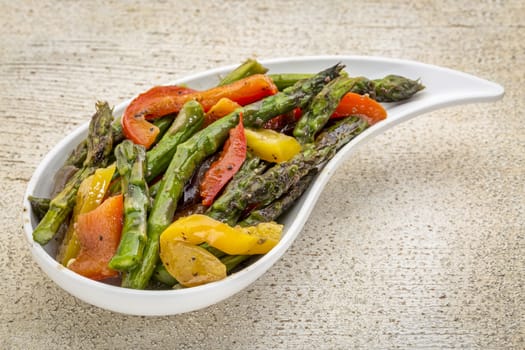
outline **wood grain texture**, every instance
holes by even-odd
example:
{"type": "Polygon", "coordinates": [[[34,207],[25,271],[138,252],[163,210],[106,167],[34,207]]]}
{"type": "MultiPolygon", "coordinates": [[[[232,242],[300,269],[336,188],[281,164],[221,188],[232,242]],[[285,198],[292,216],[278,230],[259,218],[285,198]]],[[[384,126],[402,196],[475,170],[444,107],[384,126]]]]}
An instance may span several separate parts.
{"type": "Polygon", "coordinates": [[[59,1],[0,0],[0,117],[3,122],[0,140],[1,194],[0,271],[4,279],[0,291],[0,349],[108,348],[255,349],[342,349],[355,348],[378,349],[525,349],[525,133],[524,120],[525,4],[522,0],[498,1],[263,1],[59,1]],[[115,105],[152,86],[221,65],[239,63],[247,57],[265,58],[323,54],[377,55],[418,60],[464,71],[503,84],[507,93],[501,102],[450,108],[422,116],[372,140],[343,165],[330,181],[301,235],[281,261],[247,290],[204,310],[178,316],[151,318],[123,316],[92,307],[67,294],[50,281],[32,260],[21,230],[21,201],[28,179],[44,155],[66,134],[89,119],[98,98],[115,105]]]}

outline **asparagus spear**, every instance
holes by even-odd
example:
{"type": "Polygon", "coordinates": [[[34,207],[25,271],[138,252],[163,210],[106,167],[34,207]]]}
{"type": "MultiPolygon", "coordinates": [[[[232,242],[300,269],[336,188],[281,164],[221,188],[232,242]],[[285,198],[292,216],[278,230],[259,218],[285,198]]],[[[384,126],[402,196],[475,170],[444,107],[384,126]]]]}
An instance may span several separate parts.
{"type": "MultiPolygon", "coordinates": [[[[153,278],[157,281],[167,286],[173,287],[178,283],[176,279],[168,272],[162,263],[158,263],[154,271],[153,278]]],[[[241,263],[254,255],[227,255],[220,258],[222,263],[226,264],[226,270],[228,274],[236,267],[241,263]]]]}
{"type": "Polygon", "coordinates": [[[248,188],[250,184],[256,176],[260,174],[266,169],[267,165],[257,157],[251,157],[245,161],[241,168],[226,187],[220,197],[215,200],[206,213],[210,217],[221,221],[233,226],[244,210],[247,204],[246,202],[247,198],[243,198],[237,201],[237,193],[243,191],[248,188]]]}
{"type": "Polygon", "coordinates": [[[76,194],[81,183],[84,179],[93,174],[96,168],[105,166],[108,156],[112,149],[112,136],[110,130],[113,118],[111,110],[106,102],[99,102],[95,105],[97,110],[90,123],[87,144],[87,153],[86,158],[83,164],[83,168],[76,172],[68,182],[63,190],[51,200],[49,209],[33,232],[33,239],[37,242],[43,245],[50,241],[55,235],[59,227],[67,218],[74,206],[76,198],[76,194]]]}
{"type": "Polygon", "coordinates": [[[303,177],[285,194],[265,207],[253,211],[244,219],[238,224],[241,226],[253,226],[263,222],[275,221],[279,216],[292,206],[295,202],[304,192],[308,187],[313,179],[316,171],[312,171],[303,177]]]}
{"type": "Polygon", "coordinates": [[[72,165],[78,168],[82,166],[86,158],[87,154],[87,142],[84,138],[84,140],[80,142],[77,146],[71,153],[66,160],[64,164],[64,166],[72,165]]]}
{"type": "Polygon", "coordinates": [[[389,75],[379,79],[371,80],[365,77],[354,77],[355,83],[350,91],[356,93],[364,95],[367,94],[373,99],[379,102],[399,102],[409,98],[419,91],[425,88],[419,80],[412,80],[403,76],[393,75],[389,75]]]}
{"type": "Polygon", "coordinates": [[[269,74],[269,76],[280,91],[288,87],[293,85],[299,81],[310,78],[314,75],[313,74],[305,73],[284,73],[282,74],[269,74]]]}
{"type": "Polygon", "coordinates": [[[156,182],[150,186],[149,190],[150,198],[153,200],[155,197],[160,187],[161,181],[158,181],[156,182]]]}
{"type": "Polygon", "coordinates": [[[144,175],[145,173],[145,148],[128,140],[125,140],[115,148],[115,152],[117,161],[117,168],[121,177],[122,191],[124,194],[124,221],[120,243],[116,253],[108,264],[110,268],[121,271],[128,271],[138,264],[142,256],[143,249],[147,238],[146,225],[147,209],[149,205],[149,197],[147,185],[144,175]]]}
{"type": "Polygon", "coordinates": [[[113,135],[109,131],[111,127],[111,123],[113,119],[112,112],[107,102],[98,102],[96,105],[97,111],[94,117],[93,117],[89,126],[89,131],[87,141],[87,153],[86,158],[83,164],[83,168],[93,167],[97,168],[106,166],[108,162],[108,156],[111,152],[113,147],[113,135]]]}
{"type": "Polygon", "coordinates": [[[164,172],[168,166],[171,159],[178,145],[183,142],[200,129],[204,120],[204,112],[201,105],[197,101],[191,100],[184,105],[170,127],[155,147],[148,151],[146,155],[147,162],[146,171],[146,177],[148,182],[164,172]]]}
{"type": "Polygon", "coordinates": [[[248,205],[266,206],[274,200],[282,195],[313,169],[319,168],[325,162],[333,157],[337,151],[341,147],[368,127],[367,122],[357,117],[352,117],[344,119],[330,128],[319,136],[315,143],[308,146],[300,153],[289,161],[276,165],[254,180],[247,192],[250,194],[248,205]]]}
{"type": "Polygon", "coordinates": [[[296,138],[300,143],[304,144],[313,142],[316,133],[320,131],[328,121],[338,105],[341,99],[352,87],[355,83],[354,79],[342,76],[333,80],[324,87],[319,94],[314,97],[307,109],[295,126],[293,133],[296,138]]]}
{"type": "Polygon", "coordinates": [[[251,127],[262,127],[264,123],[273,117],[290,111],[297,107],[303,107],[329,82],[338,77],[344,66],[340,64],[337,64],[315,75],[308,79],[299,81],[295,84],[285,89],[281,92],[257,102],[243,107],[232,114],[243,112],[243,125],[251,127]]]}
{"type": "MultiPolygon", "coordinates": [[[[64,166],[68,165],[72,165],[78,167],[78,168],[82,166],[85,160],[87,153],[87,140],[83,139],[71,153],[65,161],[64,166]]],[[[121,142],[125,138],[123,134],[120,118],[115,118],[111,126],[111,130],[113,137],[113,144],[115,145],[121,142]]],[[[162,135],[169,127],[173,119],[173,116],[169,115],[158,119],[153,122],[160,130],[159,135],[162,135]]]]}
{"type": "Polygon", "coordinates": [[[315,144],[306,145],[300,153],[290,160],[273,166],[265,172],[250,179],[249,187],[240,189],[232,188],[226,189],[220,198],[222,206],[213,208],[215,219],[227,222],[237,222],[245,209],[250,208],[256,209],[267,206],[295,186],[301,179],[312,171],[318,170],[325,162],[334,156],[337,150],[368,127],[367,122],[357,117],[349,117],[341,120],[320,134],[317,138],[315,144]],[[222,200],[223,196],[229,200],[222,200]]]}
{"type": "Polygon", "coordinates": [[[373,80],[374,86],[375,99],[379,102],[395,102],[407,99],[411,97],[419,91],[425,88],[421,83],[420,80],[413,80],[397,75],[389,75],[381,79],[373,80]]]}
{"type": "Polygon", "coordinates": [[[172,115],[168,115],[157,119],[153,121],[153,124],[159,128],[159,133],[157,137],[158,142],[164,135],[168,130],[172,124],[176,116],[172,115]]]}
{"type": "MultiPolygon", "coordinates": [[[[361,94],[369,94],[369,96],[379,102],[398,102],[409,98],[419,91],[425,88],[419,80],[414,80],[398,75],[389,75],[379,79],[370,80],[364,77],[355,77],[356,83],[350,91],[361,94]]],[[[278,88],[280,90],[292,85],[298,81],[313,76],[309,74],[283,73],[285,74],[268,74],[278,88]]]]}
{"type": "Polygon", "coordinates": [[[195,168],[206,158],[217,151],[227,138],[230,129],[238,123],[241,112],[245,125],[261,125],[266,121],[275,116],[289,111],[298,106],[303,106],[322,89],[325,84],[337,77],[343,66],[338,64],[275,95],[268,97],[261,101],[241,108],[211,124],[206,128],[196,133],[186,141],[178,146],[176,151],[161,182],[160,187],[156,195],[148,221],[148,238],[145,248],[142,262],[138,267],[126,274],[123,280],[123,286],[137,289],[145,288],[153,272],[159,257],[159,238],[161,233],[171,222],[186,181],[190,178],[195,168]]]}
{"type": "Polygon", "coordinates": [[[111,127],[111,131],[113,136],[114,144],[117,144],[121,142],[125,137],[123,133],[123,130],[121,122],[121,117],[118,117],[114,119],[114,120],[111,127]]]}
{"type": "Polygon", "coordinates": [[[152,277],[157,281],[160,282],[165,285],[171,287],[178,283],[176,279],[167,271],[165,267],[162,263],[158,263],[155,269],[152,277]]]}
{"type": "Polygon", "coordinates": [[[248,59],[234,70],[222,78],[218,86],[221,86],[232,83],[239,80],[252,75],[259,74],[264,74],[269,70],[263,66],[257,61],[254,59],[248,59]]]}
{"type": "Polygon", "coordinates": [[[231,273],[233,269],[239,265],[241,263],[251,257],[253,257],[253,255],[228,255],[221,259],[221,263],[222,262],[226,265],[226,269],[227,273],[231,273]]]}
{"type": "Polygon", "coordinates": [[[49,209],[50,203],[50,199],[46,198],[37,197],[33,196],[29,196],[28,199],[30,203],[32,209],[38,219],[41,220],[49,209]]]}

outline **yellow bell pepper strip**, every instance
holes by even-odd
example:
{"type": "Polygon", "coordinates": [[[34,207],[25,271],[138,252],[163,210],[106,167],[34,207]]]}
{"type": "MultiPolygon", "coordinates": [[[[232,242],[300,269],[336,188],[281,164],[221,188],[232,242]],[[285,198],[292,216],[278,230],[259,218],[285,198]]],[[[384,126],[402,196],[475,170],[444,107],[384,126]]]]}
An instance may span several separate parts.
{"type": "Polygon", "coordinates": [[[86,213],[98,207],[103,200],[105,196],[116,168],[115,164],[105,168],[97,169],[94,174],[84,180],[79,187],[73,215],[66,234],[57,254],[57,260],[66,267],[68,261],[77,256],[80,250],[80,244],[76,230],[77,217],[81,214],[86,213]]]}
{"type": "Polygon", "coordinates": [[[264,254],[271,250],[278,242],[280,238],[282,231],[283,225],[278,224],[274,222],[265,222],[259,224],[255,226],[244,227],[236,226],[234,229],[244,233],[252,237],[257,238],[257,242],[252,247],[245,251],[240,253],[234,255],[253,255],[264,254]]]}
{"type": "Polygon", "coordinates": [[[161,246],[160,257],[167,271],[184,287],[191,287],[220,280],[225,278],[227,274],[226,267],[220,260],[204,248],[181,241],[172,240],[166,242],[161,246]]]}
{"type": "Polygon", "coordinates": [[[161,234],[160,238],[161,250],[163,243],[171,240],[182,241],[196,246],[205,242],[211,246],[231,255],[242,255],[265,254],[278,243],[282,230],[283,226],[274,222],[264,223],[251,227],[233,227],[202,214],[194,214],[180,219],[174,222],[161,234]]]}
{"type": "Polygon", "coordinates": [[[248,151],[260,158],[268,162],[279,163],[287,161],[291,159],[301,151],[301,145],[295,138],[275,131],[270,129],[258,129],[258,130],[246,128],[245,133],[248,151]]]}
{"type": "Polygon", "coordinates": [[[181,285],[191,286],[215,281],[226,277],[226,267],[219,259],[199,245],[206,242],[211,246],[231,255],[247,255],[264,254],[271,250],[278,242],[284,226],[273,222],[262,223],[256,226],[244,227],[237,226],[233,227],[204,215],[194,214],[179,219],[171,224],[160,236],[160,257],[166,269],[181,285]]]}
{"type": "Polygon", "coordinates": [[[118,271],[112,269],[107,265],[116,252],[120,241],[123,223],[123,194],[107,198],[102,204],[92,211],[79,215],[77,222],[77,233],[81,248],[77,257],[69,261],[67,267],[73,271],[86,277],[96,280],[100,280],[118,276],[118,271]]]}

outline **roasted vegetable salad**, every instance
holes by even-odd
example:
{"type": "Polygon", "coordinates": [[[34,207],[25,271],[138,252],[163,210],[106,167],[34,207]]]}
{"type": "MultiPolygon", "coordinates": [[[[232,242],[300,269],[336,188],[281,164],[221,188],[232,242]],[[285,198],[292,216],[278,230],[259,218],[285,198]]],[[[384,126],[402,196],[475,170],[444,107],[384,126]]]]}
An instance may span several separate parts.
{"type": "Polygon", "coordinates": [[[51,198],[29,197],[33,210],[40,220],[33,233],[33,239],[44,246],[63,232],[56,260],[73,271],[93,280],[116,280],[124,287],[137,289],[191,287],[224,279],[250,257],[267,253],[279,242],[283,229],[278,219],[307,189],[315,175],[338,150],[371,125],[388,117],[381,102],[396,102],[410,98],[424,87],[419,81],[393,75],[373,80],[363,77],[352,77],[339,63],[313,75],[300,72],[273,74],[257,61],[249,59],[224,77],[217,86],[198,91],[186,86],[159,86],[142,93],[129,104],[121,117],[115,117],[107,102],[99,102],[90,123],[88,135],[71,154],[63,166],[68,169],[66,181],[57,182],[57,194],[51,198]]]}

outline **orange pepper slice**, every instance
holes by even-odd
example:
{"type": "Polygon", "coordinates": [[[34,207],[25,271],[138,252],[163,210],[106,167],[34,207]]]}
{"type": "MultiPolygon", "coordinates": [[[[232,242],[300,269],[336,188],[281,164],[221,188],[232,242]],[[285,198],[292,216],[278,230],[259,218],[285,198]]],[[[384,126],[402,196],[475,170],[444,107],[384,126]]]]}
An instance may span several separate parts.
{"type": "Polygon", "coordinates": [[[352,115],[359,115],[366,119],[369,124],[372,125],[386,118],[387,113],[383,106],[368,96],[354,93],[347,93],[342,99],[332,115],[333,118],[344,117],[352,115]]]}
{"type": "Polygon", "coordinates": [[[109,268],[108,264],[115,253],[118,247],[120,240],[123,222],[123,195],[118,195],[107,199],[99,206],[95,209],[87,213],[79,215],[77,221],[77,233],[81,248],[77,257],[69,262],[67,267],[72,270],[86,277],[97,280],[118,276],[118,272],[109,268]]]}

